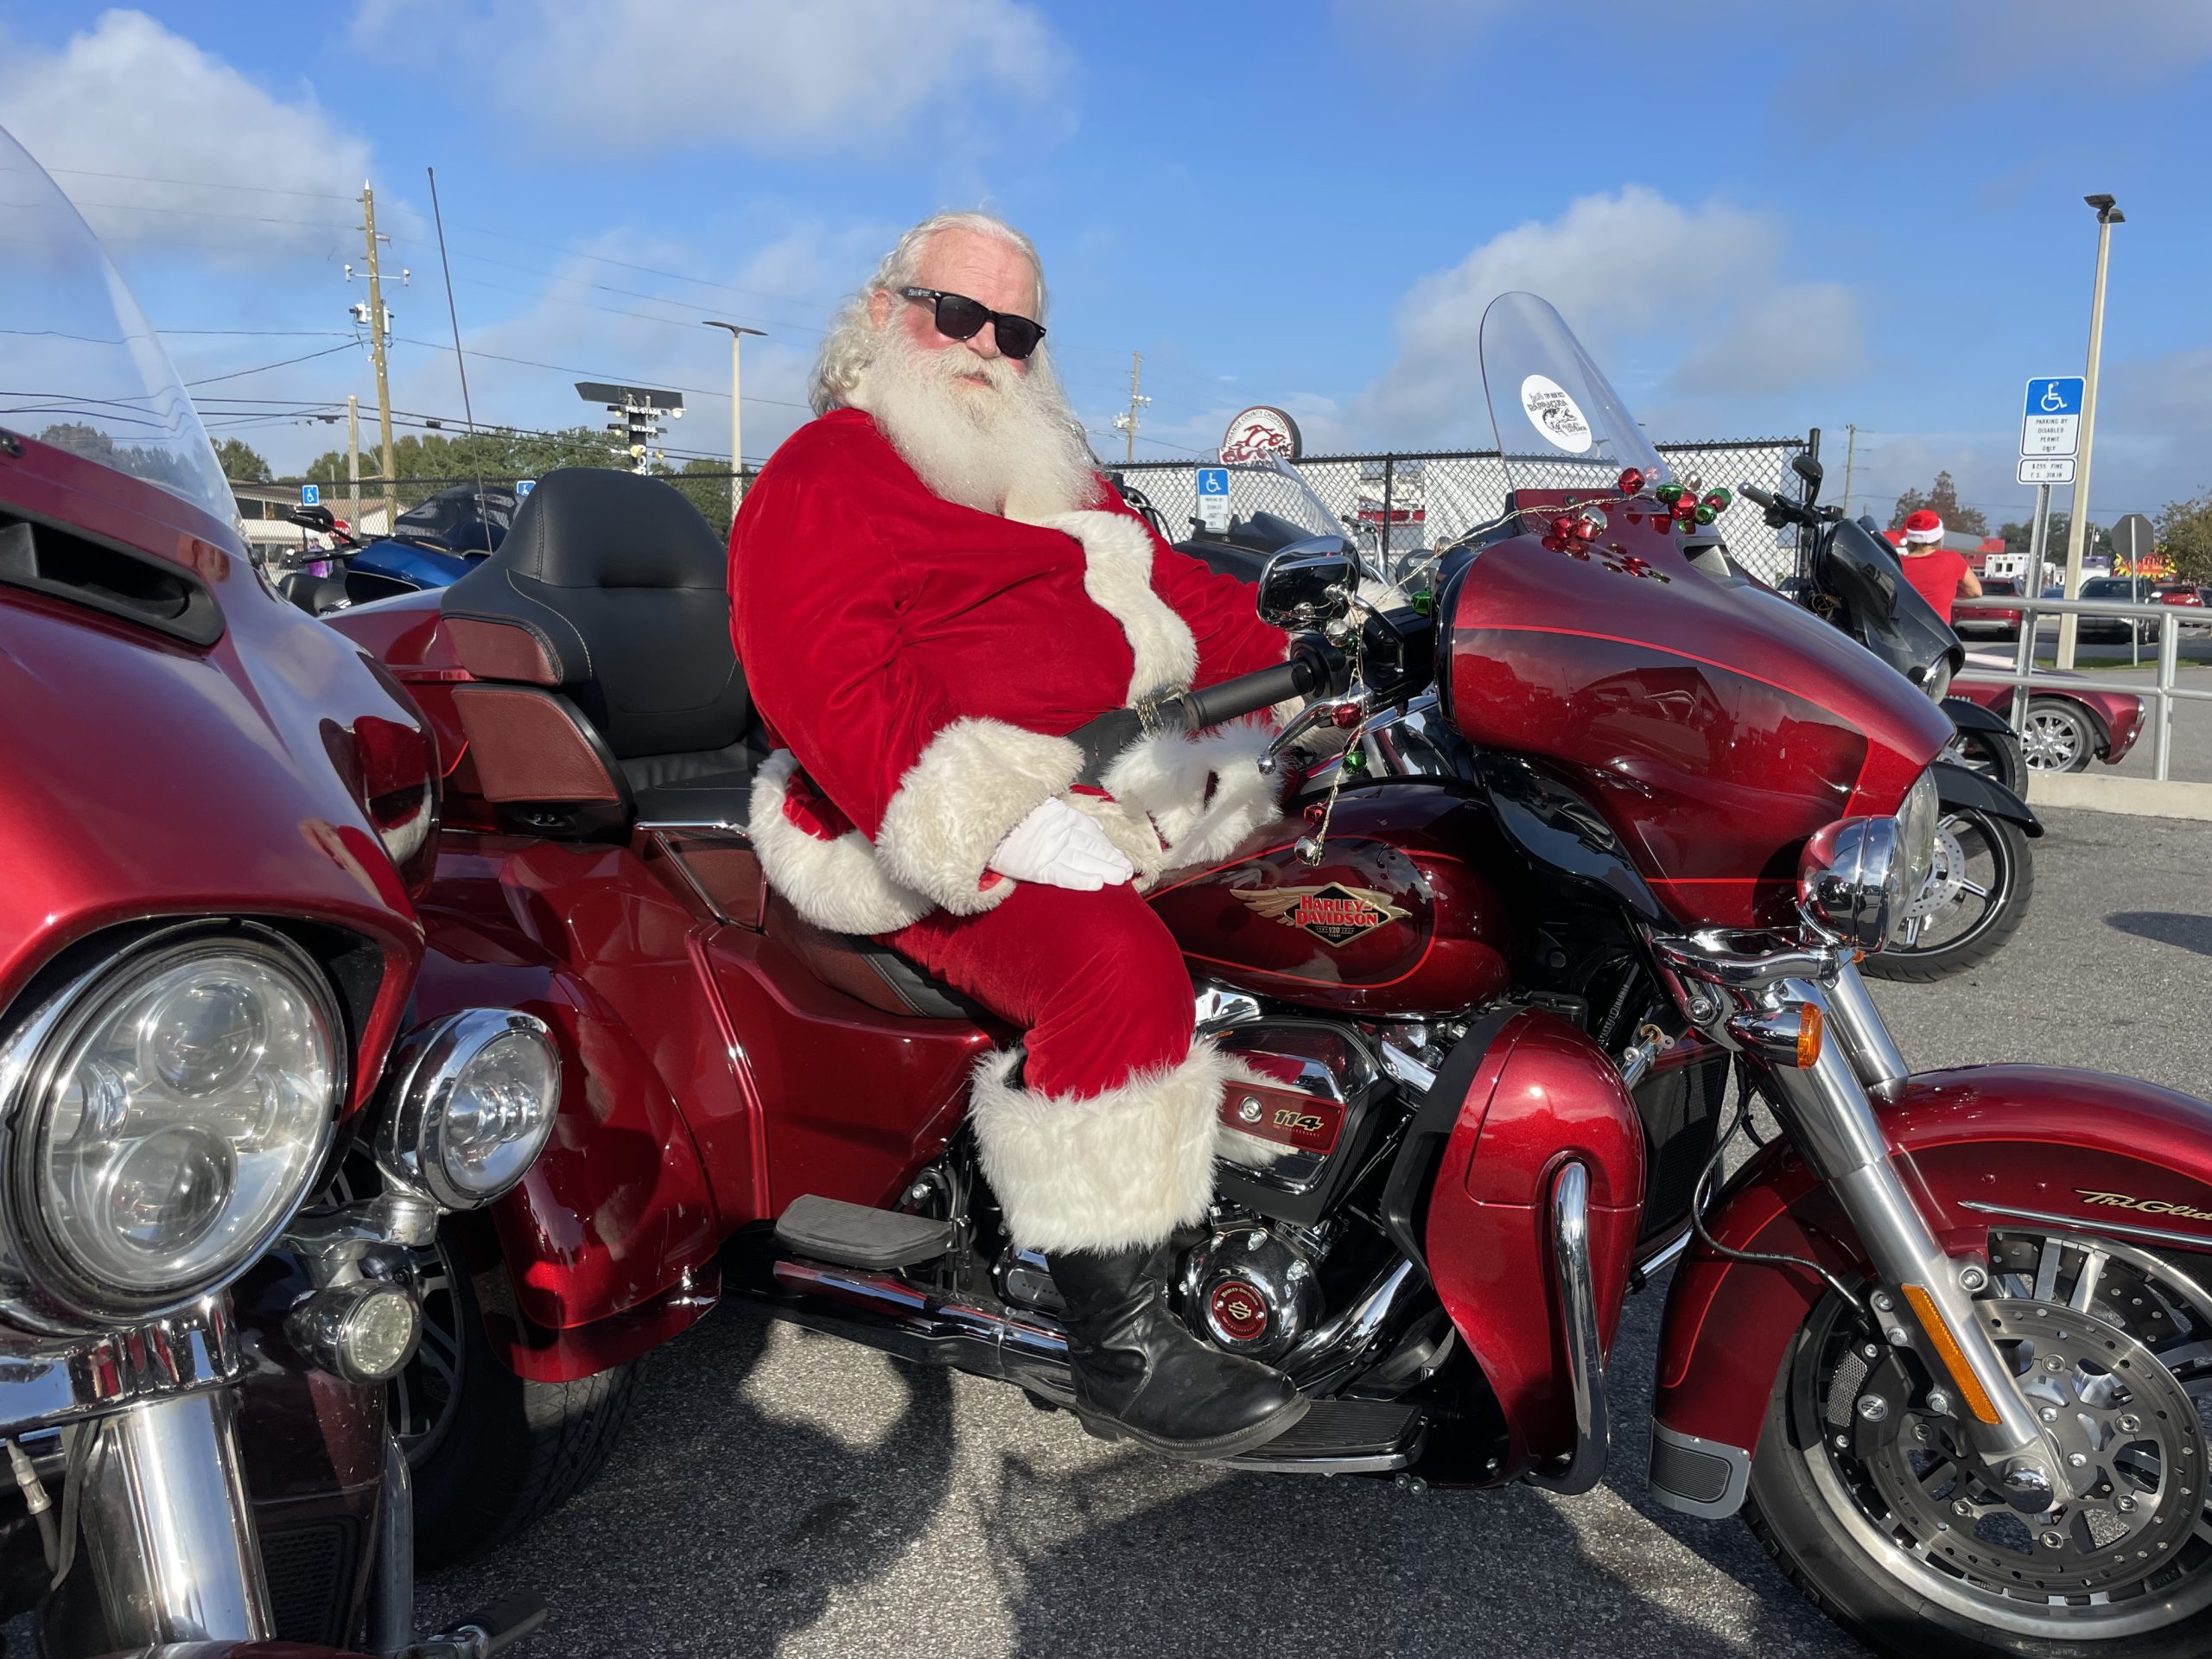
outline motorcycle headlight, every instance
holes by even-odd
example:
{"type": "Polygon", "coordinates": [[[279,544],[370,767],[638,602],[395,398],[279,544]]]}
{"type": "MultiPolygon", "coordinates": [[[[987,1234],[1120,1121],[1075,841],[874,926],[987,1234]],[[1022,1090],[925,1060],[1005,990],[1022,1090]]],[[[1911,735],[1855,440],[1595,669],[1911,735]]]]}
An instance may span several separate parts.
{"type": "Polygon", "coordinates": [[[312,960],[276,937],[228,935],[152,948],[90,976],[39,1014],[0,1057],[0,1095],[6,1102],[9,1241],[31,1283],[71,1315],[95,1321],[149,1318],[218,1287],[256,1261],[305,1199],[332,1144],[345,1079],[339,1017],[326,981],[312,960]]]}
{"type": "Polygon", "coordinates": [[[448,1210],[474,1209],[499,1198],[521,1179],[553,1130],[560,1074],[558,1053],[548,1027],[533,1015],[513,1010],[467,1009],[445,1017],[410,1033],[393,1069],[395,1085],[377,1141],[378,1164],[388,1179],[448,1210]]]}
{"type": "Polygon", "coordinates": [[[1907,904],[1920,898],[1933,869],[1942,814],[1936,778],[1932,769],[1923,772],[1909,791],[1897,813],[1901,886],[1907,904]]]}

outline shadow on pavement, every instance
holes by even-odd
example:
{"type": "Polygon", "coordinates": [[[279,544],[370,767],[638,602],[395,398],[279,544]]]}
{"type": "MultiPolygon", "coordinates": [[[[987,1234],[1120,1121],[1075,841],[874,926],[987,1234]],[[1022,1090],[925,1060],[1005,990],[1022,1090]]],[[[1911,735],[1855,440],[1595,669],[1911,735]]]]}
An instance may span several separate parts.
{"type": "Polygon", "coordinates": [[[2179,912],[2122,912],[2106,916],[2106,923],[2118,931],[2168,944],[2202,956],[2212,957],[2212,917],[2179,912]]]}
{"type": "Polygon", "coordinates": [[[606,1468],[580,1495],[490,1556],[429,1579],[418,1592],[418,1629],[429,1629],[505,1594],[533,1590],[550,1604],[549,1625],[517,1653],[535,1659],[609,1656],[772,1655],[785,1637],[816,1624],[836,1592],[874,1580],[926,1529],[953,1484],[952,1394],[947,1373],[921,1367],[887,1366],[896,1418],[874,1445],[852,1445],[815,1427],[763,1414],[744,1391],[747,1378],[766,1356],[771,1326],[739,1309],[724,1307],[685,1337],[676,1353],[649,1356],[638,1410],[606,1468]]]}

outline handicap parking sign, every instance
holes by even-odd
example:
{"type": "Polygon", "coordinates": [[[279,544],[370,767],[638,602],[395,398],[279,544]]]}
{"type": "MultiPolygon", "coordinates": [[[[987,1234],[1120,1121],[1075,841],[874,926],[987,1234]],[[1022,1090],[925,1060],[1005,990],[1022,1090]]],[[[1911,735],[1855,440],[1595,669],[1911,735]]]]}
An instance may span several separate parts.
{"type": "Polygon", "coordinates": [[[1198,522],[1203,530],[1217,534],[1227,531],[1230,520],[1230,499],[1229,470],[1225,467],[1200,467],[1196,469],[1198,522]]]}
{"type": "Polygon", "coordinates": [[[515,488],[518,498],[528,496],[534,487],[535,479],[523,479],[518,480],[515,488]]]}
{"type": "Polygon", "coordinates": [[[301,488],[301,505],[312,506],[320,505],[320,489],[317,484],[303,484],[301,488]]]}

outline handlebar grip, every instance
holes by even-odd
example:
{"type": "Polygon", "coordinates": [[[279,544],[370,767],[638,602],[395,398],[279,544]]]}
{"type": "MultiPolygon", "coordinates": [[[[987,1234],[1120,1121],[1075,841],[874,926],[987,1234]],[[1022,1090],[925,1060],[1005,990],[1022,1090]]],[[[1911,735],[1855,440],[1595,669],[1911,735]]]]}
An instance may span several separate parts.
{"type": "Polygon", "coordinates": [[[1738,493],[1762,507],[1771,508],[1779,505],[1778,498],[1771,493],[1761,489],[1747,482],[1739,483],[1738,493]]]}
{"type": "Polygon", "coordinates": [[[1265,709],[1292,697],[1309,694],[1326,683],[1326,668],[1310,656],[1301,654],[1279,665],[1244,675],[1203,690],[1184,693],[1162,703],[1160,713],[1170,719],[1179,716],[1185,730],[1201,730],[1265,709]]]}

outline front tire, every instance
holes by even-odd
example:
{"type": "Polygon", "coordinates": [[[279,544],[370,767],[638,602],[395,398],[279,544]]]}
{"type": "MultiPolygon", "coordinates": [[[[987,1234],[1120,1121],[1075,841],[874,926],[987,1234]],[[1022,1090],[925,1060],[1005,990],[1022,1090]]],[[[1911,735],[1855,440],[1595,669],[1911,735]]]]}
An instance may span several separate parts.
{"type": "Polygon", "coordinates": [[[2086,1497],[2025,1517],[2005,1504],[1957,1448],[1955,1420],[1929,1409],[1927,1376],[1855,1328],[1841,1300],[1829,1297],[1802,1326],[1776,1384],[1752,1467],[1745,1519],[1776,1562],[1826,1612],[1883,1655],[1914,1659],[2212,1659],[2212,1522],[2206,1518],[2208,1438],[2202,1410],[2212,1399],[2212,1300],[2190,1275],[2152,1253],[2083,1235],[2021,1234],[1993,1236],[1993,1293],[1977,1306],[2030,1393],[2057,1408],[2062,1435],[2078,1433],[2095,1481],[2086,1497]],[[1885,1402],[1876,1427],[1859,1407],[1877,1394],[1885,1402]],[[1870,1344],[1882,1355],[1871,1369],[1860,1357],[1870,1344]]]}
{"type": "Polygon", "coordinates": [[[416,1359],[391,1387],[391,1421],[412,1469],[418,1560],[434,1571],[477,1557],[562,1505],[595,1475],[609,1456],[635,1404],[637,1367],[627,1364],[569,1383],[541,1383],[518,1378],[491,1346],[460,1249],[448,1224],[441,1227],[439,1247],[418,1265],[425,1333],[416,1359]]]}

